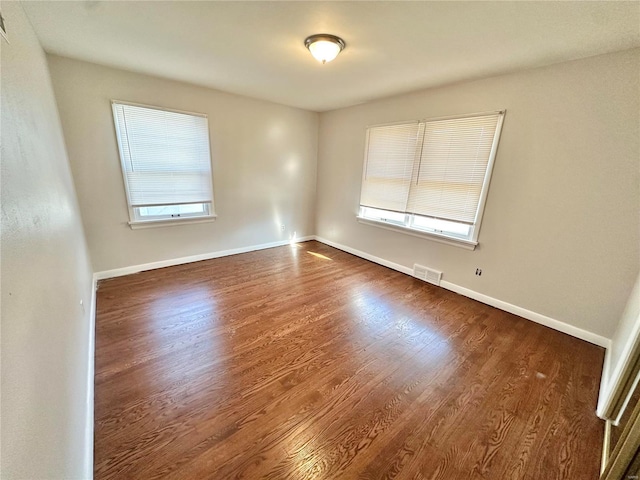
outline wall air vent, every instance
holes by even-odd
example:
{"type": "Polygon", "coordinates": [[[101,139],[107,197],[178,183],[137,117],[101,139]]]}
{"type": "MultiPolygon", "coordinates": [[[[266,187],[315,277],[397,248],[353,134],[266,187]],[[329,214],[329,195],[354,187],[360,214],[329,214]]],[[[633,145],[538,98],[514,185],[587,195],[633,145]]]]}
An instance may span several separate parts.
{"type": "Polygon", "coordinates": [[[413,276],[426,282],[439,286],[442,274],[442,272],[431,269],[422,265],[414,264],[413,276]]]}

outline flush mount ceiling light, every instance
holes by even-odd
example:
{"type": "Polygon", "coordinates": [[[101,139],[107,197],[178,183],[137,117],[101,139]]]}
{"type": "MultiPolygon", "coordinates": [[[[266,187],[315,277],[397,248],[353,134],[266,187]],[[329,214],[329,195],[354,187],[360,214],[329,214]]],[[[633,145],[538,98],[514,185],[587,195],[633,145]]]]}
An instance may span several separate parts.
{"type": "Polygon", "coordinates": [[[345,48],[346,44],[342,39],[336,36],[328,34],[316,34],[306,38],[305,45],[309,50],[314,58],[323,64],[332,60],[345,48]]]}

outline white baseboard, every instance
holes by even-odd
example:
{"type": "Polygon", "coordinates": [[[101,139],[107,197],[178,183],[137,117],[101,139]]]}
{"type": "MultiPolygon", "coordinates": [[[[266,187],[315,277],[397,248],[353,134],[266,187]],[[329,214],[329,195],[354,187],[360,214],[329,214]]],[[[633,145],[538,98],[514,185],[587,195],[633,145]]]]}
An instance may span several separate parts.
{"type": "Polygon", "coordinates": [[[331,241],[315,235],[315,240],[338,249],[373,262],[411,276],[413,275],[413,269],[384,259],[350,247],[340,244],[331,241]]]}
{"type": "Polygon", "coordinates": [[[499,309],[516,315],[548,327],[602,347],[608,348],[610,343],[610,339],[558,320],[530,310],[509,303],[483,294],[455,284],[442,280],[440,285],[444,288],[499,309]]]}
{"type": "MultiPolygon", "coordinates": [[[[483,294],[447,281],[442,280],[440,284],[441,287],[507,312],[511,313],[553,329],[608,349],[610,344],[610,339],[547,316],[538,313],[483,294]]],[[[409,275],[413,276],[413,269],[384,259],[350,247],[333,242],[318,236],[314,238],[320,242],[373,262],[409,275]]]]}
{"type": "MultiPolygon", "coordinates": [[[[287,245],[292,242],[288,240],[284,240],[256,245],[201,254],[164,260],[131,266],[97,272],[93,275],[96,280],[100,280],[122,276],[140,272],[177,265],[227,256],[287,245]]],[[[295,243],[313,240],[315,236],[308,236],[295,239],[295,243]]]]}
{"type": "Polygon", "coordinates": [[[95,367],[95,335],[97,295],[97,279],[94,273],[92,281],[92,287],[89,317],[88,347],[87,358],[87,377],[86,398],[85,443],[84,463],[83,467],[84,473],[83,479],[93,479],[94,465],[94,413],[95,367]]]}

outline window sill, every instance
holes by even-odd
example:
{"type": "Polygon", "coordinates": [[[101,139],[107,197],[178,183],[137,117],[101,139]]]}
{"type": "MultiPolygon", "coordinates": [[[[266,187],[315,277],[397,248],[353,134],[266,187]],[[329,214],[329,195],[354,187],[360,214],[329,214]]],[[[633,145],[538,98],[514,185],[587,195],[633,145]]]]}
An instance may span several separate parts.
{"type": "Polygon", "coordinates": [[[391,224],[386,222],[378,221],[368,218],[357,216],[357,221],[361,223],[389,230],[406,234],[413,236],[430,240],[474,251],[479,242],[459,238],[447,235],[422,231],[398,225],[391,224]]]}
{"type": "Polygon", "coordinates": [[[216,215],[208,215],[210,216],[191,217],[164,219],[133,221],[128,222],[131,229],[138,229],[174,226],[188,224],[207,223],[215,221],[217,217],[216,215]]]}

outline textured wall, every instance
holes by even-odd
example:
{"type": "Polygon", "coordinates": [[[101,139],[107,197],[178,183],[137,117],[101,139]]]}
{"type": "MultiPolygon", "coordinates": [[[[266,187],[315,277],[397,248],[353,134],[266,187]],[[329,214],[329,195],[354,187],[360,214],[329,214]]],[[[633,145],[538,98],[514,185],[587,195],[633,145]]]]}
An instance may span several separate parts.
{"type": "Polygon", "coordinates": [[[92,475],[92,415],[93,409],[90,346],[91,269],[61,128],[45,56],[18,2],[3,2],[2,11],[7,23],[11,44],[2,41],[1,100],[1,205],[2,217],[1,240],[1,423],[2,439],[0,476],[4,479],[74,479],[87,478],[92,475]]]}

